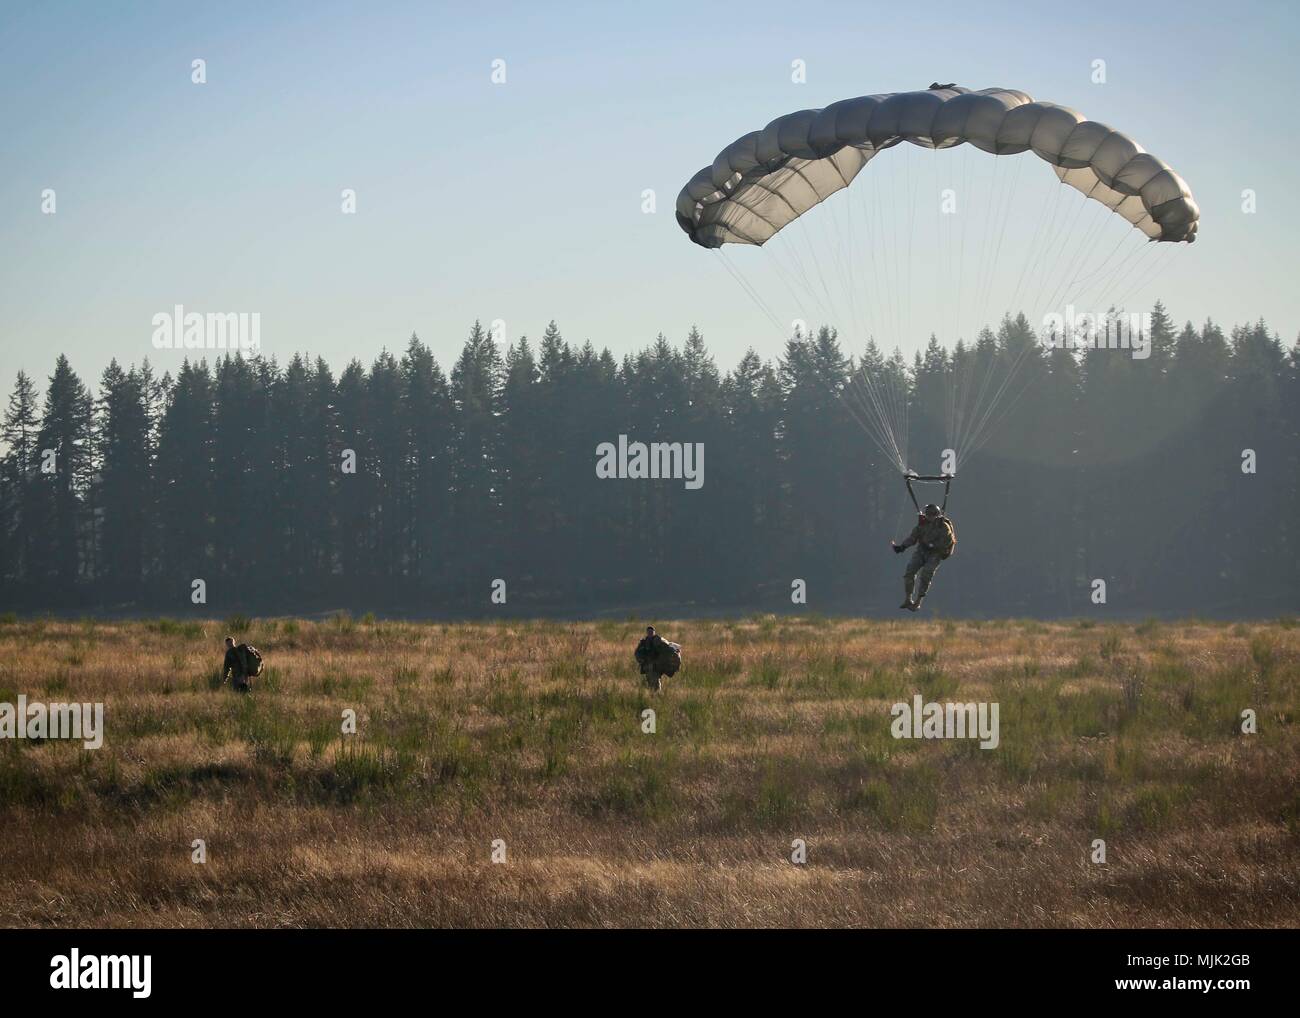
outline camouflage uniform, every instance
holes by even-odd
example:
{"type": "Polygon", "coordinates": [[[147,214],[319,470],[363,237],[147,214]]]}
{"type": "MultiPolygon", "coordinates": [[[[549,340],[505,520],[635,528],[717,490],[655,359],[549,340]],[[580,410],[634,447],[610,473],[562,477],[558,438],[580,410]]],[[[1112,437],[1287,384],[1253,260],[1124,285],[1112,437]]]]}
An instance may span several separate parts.
{"type": "Polygon", "coordinates": [[[245,692],[249,687],[248,670],[245,658],[239,651],[239,645],[226,649],[222,670],[222,680],[224,683],[228,674],[234,689],[245,692]]]}
{"type": "Polygon", "coordinates": [[[950,522],[946,516],[941,515],[932,520],[921,520],[899,547],[905,548],[915,545],[915,550],[909,562],[904,575],[906,597],[911,601],[915,582],[918,578],[917,601],[926,596],[935,572],[940,564],[951,552],[955,546],[955,542],[949,530],[950,522]]]}

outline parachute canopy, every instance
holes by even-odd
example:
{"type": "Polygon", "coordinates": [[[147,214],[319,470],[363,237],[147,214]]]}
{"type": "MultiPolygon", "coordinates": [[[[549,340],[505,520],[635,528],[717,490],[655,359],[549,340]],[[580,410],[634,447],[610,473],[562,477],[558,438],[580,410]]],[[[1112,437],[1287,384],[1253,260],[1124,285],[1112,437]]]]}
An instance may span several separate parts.
{"type": "Polygon", "coordinates": [[[1150,154],[1128,136],[1066,107],[1039,101],[1018,90],[994,88],[976,92],[953,85],[933,86],[927,90],[865,96],[841,101],[819,110],[801,110],[778,118],[728,145],[682,189],[677,202],[677,221],[694,242],[709,249],[729,244],[761,245],[801,215],[850,183],[875,155],[904,141],[926,148],[941,149],[967,144],[996,156],[1032,151],[1052,166],[1060,180],[1117,213],[1153,241],[1194,242],[1200,212],[1185,182],[1168,164],[1150,154]]]}

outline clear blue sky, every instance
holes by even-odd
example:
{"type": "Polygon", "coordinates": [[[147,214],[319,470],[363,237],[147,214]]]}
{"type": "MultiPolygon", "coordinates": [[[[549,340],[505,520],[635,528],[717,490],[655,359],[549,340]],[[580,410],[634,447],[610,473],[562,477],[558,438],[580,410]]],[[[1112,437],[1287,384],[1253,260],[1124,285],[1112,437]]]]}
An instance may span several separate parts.
{"type": "Polygon", "coordinates": [[[19,367],[44,380],[61,350],[92,384],[111,357],[175,370],[182,356],[152,350],[150,317],[178,303],[199,311],[261,311],[264,349],[284,361],[295,349],[323,355],[335,366],[401,346],[415,330],[449,368],[473,320],[505,319],[510,336],[537,336],[553,317],[569,339],[628,352],[663,332],[676,342],[696,323],[725,369],[750,345],[771,356],[780,342],[712,255],[688,243],[672,219],[678,188],[725,143],[783,113],[865,93],[923,88],[933,80],[1023,89],[1124,129],[1183,173],[1202,207],[1201,237],[1156,288],[1178,320],[1240,322],[1262,314],[1289,344],[1300,328],[1300,292],[1295,273],[1299,7],[1294,3],[887,4],[802,2],[713,7],[696,3],[221,3],[7,3],[0,12],[0,383],[7,392],[19,367]],[[359,214],[339,214],[340,190],[358,189],[359,214]],[[1258,191],[1259,214],[1240,213],[1242,188],[1258,191]],[[206,59],[208,84],[190,84],[190,61],[206,59]],[[58,192],[57,215],[39,213],[42,189],[58,192]],[[507,61],[507,85],[490,83],[490,62],[507,61]],[[642,215],[641,191],[657,191],[659,213],[642,215]],[[808,84],[791,83],[790,62],[807,61],[808,84]],[[1108,83],[1090,82],[1091,61],[1107,60],[1108,83]]]}

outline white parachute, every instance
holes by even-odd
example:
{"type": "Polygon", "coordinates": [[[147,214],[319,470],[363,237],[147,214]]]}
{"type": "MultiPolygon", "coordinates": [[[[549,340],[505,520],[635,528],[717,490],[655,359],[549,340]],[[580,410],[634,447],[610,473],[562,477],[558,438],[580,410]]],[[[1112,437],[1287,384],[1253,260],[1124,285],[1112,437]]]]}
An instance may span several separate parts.
{"type": "MultiPolygon", "coordinates": [[[[907,473],[907,371],[901,358],[885,359],[877,346],[919,341],[926,331],[972,342],[988,311],[1030,309],[1031,319],[1063,306],[1119,308],[1169,263],[1158,253],[1195,241],[1200,212],[1186,183],[1172,168],[1118,130],[1017,90],[998,88],[976,91],[938,83],[925,90],[864,96],[782,116],[727,145],[683,187],[676,204],[677,222],[695,244],[717,251],[727,269],[785,338],[816,320],[866,348],[837,394],[895,467],[907,473]],[[938,154],[958,147],[1000,157],[1032,152],[1056,174],[1041,201],[1019,169],[1025,160],[988,159],[982,179],[977,159],[938,154]],[[902,141],[934,155],[886,156],[887,172],[867,164],[902,141]],[[728,257],[722,248],[762,249],[762,255],[728,257]],[[1073,209],[1060,196],[1077,192],[1073,209]]],[[[970,356],[954,364],[948,412],[952,446],[962,461],[986,440],[1015,391],[1016,372],[1031,346],[1003,352],[997,369],[970,356]]]]}

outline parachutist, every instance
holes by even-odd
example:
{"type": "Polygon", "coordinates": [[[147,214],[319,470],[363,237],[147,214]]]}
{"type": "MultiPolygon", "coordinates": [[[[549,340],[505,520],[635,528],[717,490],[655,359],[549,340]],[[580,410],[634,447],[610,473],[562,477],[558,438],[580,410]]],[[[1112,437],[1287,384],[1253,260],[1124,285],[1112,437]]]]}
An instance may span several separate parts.
{"type": "MultiPolygon", "coordinates": [[[[1194,242],[1199,226],[1199,208],[1184,179],[1169,165],[1126,134],[1058,103],[1037,100],[1023,90],[997,87],[977,90],[935,81],[928,89],[850,97],[818,109],[801,109],[781,116],[727,144],[685,183],[676,201],[676,221],[692,243],[711,250],[733,245],[762,248],[802,216],[825,216],[852,206],[826,200],[843,188],[879,195],[878,165],[890,164],[889,150],[908,151],[907,144],[937,151],[967,146],[1000,159],[1020,155],[1047,163],[1061,182],[1120,218],[1149,240],[1172,244],[1194,242]]],[[[872,344],[847,387],[836,394],[892,467],[900,469],[916,506],[913,483],[944,483],[943,504],[927,506],[908,540],[894,550],[917,546],[907,572],[905,609],[916,610],[926,594],[938,564],[951,555],[956,543],[951,521],[944,515],[954,472],[923,476],[905,467],[909,382],[905,365],[884,358],[872,344]],[[918,597],[911,596],[919,576],[918,597]]],[[[1030,342],[1012,359],[1004,380],[990,387],[987,372],[974,408],[961,414],[962,435],[949,434],[950,447],[962,450],[962,462],[986,440],[986,431],[1030,342]]],[[[957,377],[983,359],[983,352],[945,355],[936,348],[937,363],[959,386],[968,381],[957,377]]],[[[1032,341],[1033,331],[1022,315],[994,345],[1000,361],[1022,331],[1032,341]]],[[[727,263],[732,274],[760,308],[771,316],[758,291],[727,263]]],[[[808,296],[821,300],[810,280],[803,279],[808,296]]],[[[912,177],[917,171],[905,162],[898,171],[912,177]]],[[[794,273],[782,273],[784,283],[794,283],[794,273]]],[[[853,235],[852,219],[843,225],[853,235]]]]}
{"type": "Polygon", "coordinates": [[[895,553],[902,553],[906,548],[916,546],[904,574],[905,600],[899,608],[916,612],[927,594],[938,566],[956,551],[956,535],[952,522],[938,504],[926,504],[919,512],[917,524],[902,543],[890,542],[895,553]],[[914,587],[917,594],[913,598],[914,587]]]}

